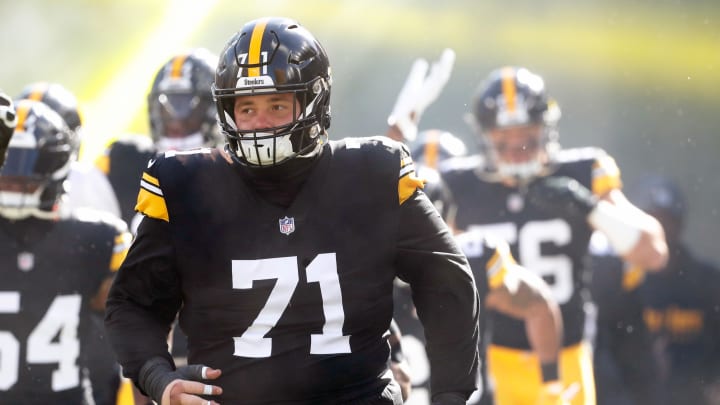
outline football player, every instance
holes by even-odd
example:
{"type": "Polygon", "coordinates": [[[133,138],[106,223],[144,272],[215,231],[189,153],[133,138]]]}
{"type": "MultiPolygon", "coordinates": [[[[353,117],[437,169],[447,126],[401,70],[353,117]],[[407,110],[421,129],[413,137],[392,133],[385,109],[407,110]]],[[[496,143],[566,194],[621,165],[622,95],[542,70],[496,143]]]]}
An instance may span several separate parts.
{"type": "Polygon", "coordinates": [[[184,152],[170,151],[150,161],[143,175],[137,207],[144,215],[136,239],[111,289],[105,323],[125,373],[149,396],[162,404],[199,403],[201,397],[211,403],[366,404],[402,404],[401,393],[388,367],[389,353],[387,334],[393,311],[392,290],[396,275],[410,284],[420,319],[424,323],[432,368],[433,401],[437,404],[464,404],[476,382],[479,304],[473,278],[466,259],[429,200],[417,190],[423,183],[416,177],[408,150],[401,144],[384,137],[328,140],[332,78],[327,54],[315,37],[295,20],[273,17],[250,21],[228,41],[221,55],[213,90],[227,147],[184,152]],[[176,371],[164,340],[178,309],[181,328],[187,334],[190,366],[176,371]]]}
{"type": "Polygon", "coordinates": [[[63,207],[64,185],[73,159],[75,135],[56,112],[42,102],[22,99],[17,104],[17,127],[8,149],[7,161],[0,174],[0,271],[3,281],[0,291],[0,317],[2,326],[0,352],[0,404],[79,404],[93,401],[83,384],[83,367],[87,359],[86,350],[91,311],[103,311],[106,297],[114,273],[127,252],[131,237],[122,221],[108,214],[87,210],[69,211],[63,207]]]}
{"type": "MultiPolygon", "coordinates": [[[[552,365],[542,369],[541,379],[544,383],[542,397],[538,399],[537,405],[555,405],[566,404],[567,391],[560,381],[556,365],[562,337],[562,320],[558,305],[552,297],[549,288],[545,282],[531,272],[517,265],[505,241],[479,232],[465,232],[455,236],[456,240],[468,259],[472,269],[481,301],[484,306],[522,320],[532,348],[543,364],[552,365]]],[[[426,354],[423,346],[424,338],[410,300],[406,298],[411,291],[402,287],[396,289],[396,318],[404,333],[404,350],[413,375],[413,390],[407,404],[420,405],[429,403],[427,396],[429,377],[433,373],[426,365],[426,354]]],[[[493,384],[487,376],[486,349],[490,329],[484,312],[480,320],[480,329],[483,334],[479,348],[481,367],[479,390],[469,399],[469,404],[494,405],[493,384]]]]}
{"type": "Polygon", "coordinates": [[[41,82],[35,82],[24,87],[16,99],[29,99],[43,102],[62,117],[71,131],[75,132],[76,143],[74,147],[74,158],[68,178],[68,192],[66,196],[66,205],[71,209],[82,207],[106,211],[116,216],[120,214],[118,202],[112,187],[106,177],[93,165],[78,161],[81,143],[85,134],[82,127],[82,119],[75,95],[62,85],[57,83],[41,82]]]}
{"type": "Polygon", "coordinates": [[[7,148],[16,126],[16,114],[13,102],[8,95],[0,91],[0,167],[1,169],[6,158],[7,148]]]}
{"type": "MultiPolygon", "coordinates": [[[[60,115],[74,135],[73,158],[67,180],[64,205],[70,211],[80,208],[90,208],[107,212],[118,217],[120,213],[116,196],[106,176],[94,166],[77,160],[83,136],[82,119],[76,97],[66,88],[59,83],[35,82],[24,87],[17,98],[41,101],[60,115]]],[[[93,386],[93,396],[97,404],[114,403],[120,380],[120,370],[105,339],[102,313],[91,313],[92,323],[88,331],[88,374],[93,386]]]]}
{"type": "Polygon", "coordinates": [[[720,390],[720,292],[720,270],[717,265],[700,257],[684,239],[684,228],[688,208],[685,196],[678,184],[669,178],[655,175],[642,178],[638,185],[628,192],[631,201],[659,220],[665,231],[670,249],[670,259],[665,270],[658,273],[648,273],[639,288],[644,306],[644,320],[654,339],[660,361],[662,391],[668,404],[679,404],[688,403],[704,405],[717,404],[720,390]]]}
{"type": "Polygon", "coordinates": [[[216,111],[210,87],[214,79],[217,57],[205,48],[196,48],[175,55],[162,65],[155,75],[147,100],[149,123],[152,137],[147,137],[140,134],[127,134],[112,142],[95,162],[97,167],[106,174],[119,200],[121,216],[135,231],[139,219],[136,215],[135,206],[138,188],[138,179],[146,167],[148,161],[158,152],[216,146],[222,142],[222,137],[216,124],[216,111]]]}
{"type": "MultiPolygon", "coordinates": [[[[612,158],[599,148],[559,149],[556,123],[561,115],[558,105],[548,97],[543,79],[526,68],[504,67],[491,72],[477,91],[470,120],[478,131],[484,149],[483,154],[462,159],[442,173],[457,207],[455,222],[457,228],[491,233],[507,240],[521,265],[535,272],[547,281],[563,314],[564,336],[560,364],[560,375],[567,388],[579,383],[580,389],[571,401],[574,405],[594,403],[595,398],[590,349],[583,334],[585,322],[583,264],[592,230],[598,230],[604,233],[615,250],[628,262],[650,269],[662,269],[667,259],[667,249],[662,229],[657,221],[630,203],[621,191],[620,171],[612,158]]],[[[534,403],[541,385],[539,369],[546,366],[529,353],[530,347],[522,322],[499,313],[493,313],[492,343],[488,351],[490,370],[496,383],[497,400],[500,405],[534,403]],[[517,390],[518,384],[530,389],[517,390]]]]}

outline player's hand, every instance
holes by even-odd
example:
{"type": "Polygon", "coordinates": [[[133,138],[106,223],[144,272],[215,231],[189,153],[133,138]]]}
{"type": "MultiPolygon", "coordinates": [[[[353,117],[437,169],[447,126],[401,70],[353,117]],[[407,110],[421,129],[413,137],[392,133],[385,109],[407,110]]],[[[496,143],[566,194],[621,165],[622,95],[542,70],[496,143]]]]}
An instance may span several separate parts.
{"type": "Polygon", "coordinates": [[[417,127],[421,117],[427,107],[436,100],[449,79],[455,60],[455,52],[447,47],[442,53],[439,59],[430,65],[427,60],[420,58],[416,59],[397,98],[392,111],[388,118],[388,126],[395,132],[400,132],[404,141],[411,142],[415,140],[417,133],[417,127]]]}
{"type": "Polygon", "coordinates": [[[0,167],[2,166],[5,160],[8,145],[17,123],[17,115],[12,101],[10,97],[0,91],[0,167]]]}
{"type": "Polygon", "coordinates": [[[402,362],[398,362],[390,361],[390,369],[392,372],[394,378],[398,383],[400,387],[403,401],[406,401],[410,394],[412,389],[411,378],[407,363],[403,361],[402,362]]]}
{"type": "Polygon", "coordinates": [[[162,405],[201,405],[218,404],[214,401],[206,401],[201,396],[222,395],[222,387],[203,383],[202,380],[214,380],[220,377],[222,371],[201,365],[189,365],[172,370],[172,366],[166,358],[157,357],[145,362],[139,374],[139,385],[152,399],[162,405]]]}
{"type": "Polygon", "coordinates": [[[575,220],[585,220],[596,205],[598,200],[591,191],[576,180],[569,177],[564,177],[546,176],[535,180],[528,185],[527,194],[527,198],[530,203],[545,212],[549,214],[568,219],[575,220]]]}

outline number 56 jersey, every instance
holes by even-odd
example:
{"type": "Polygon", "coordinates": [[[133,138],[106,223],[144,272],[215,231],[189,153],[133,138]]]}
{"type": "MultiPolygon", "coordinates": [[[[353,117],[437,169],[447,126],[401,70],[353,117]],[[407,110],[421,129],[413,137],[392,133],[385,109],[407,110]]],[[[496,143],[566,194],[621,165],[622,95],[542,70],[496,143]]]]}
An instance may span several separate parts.
{"type": "Polygon", "coordinates": [[[111,339],[128,376],[137,380],[136,372],[149,357],[167,354],[162,335],[125,337],[123,325],[139,325],[148,313],[159,314],[165,329],[180,306],[180,326],[188,337],[189,362],[223,370],[217,384],[224,389],[219,403],[284,403],[301,404],[350,403],[380,394],[388,384],[387,365],[390,350],[385,336],[393,313],[393,280],[398,275],[416,289],[416,304],[430,336],[427,343],[435,349],[431,362],[439,369],[433,388],[469,394],[474,389],[477,364],[477,324],[478,304],[473,279],[466,260],[431,203],[417,189],[420,185],[405,147],[385,138],[335,140],[327,144],[303,186],[288,209],[266,202],[243,180],[242,169],[220,150],[168,153],[158,158],[144,174],[137,208],[145,214],[136,239],[111,291],[106,321],[111,339]],[[126,346],[131,340],[149,342],[140,353],[126,346]]]}
{"type": "MultiPolygon", "coordinates": [[[[564,347],[570,346],[582,341],[585,321],[584,303],[586,292],[584,269],[592,227],[584,220],[576,221],[546,214],[528,202],[521,189],[490,178],[483,170],[482,162],[476,156],[453,162],[442,175],[451,192],[457,208],[456,225],[458,229],[491,234],[506,240],[510,244],[513,255],[521,265],[535,272],[547,282],[561,309],[564,327],[564,347]]],[[[567,176],[573,178],[597,195],[602,195],[621,185],[620,174],[614,160],[602,150],[597,148],[578,148],[563,150],[557,153],[549,176],[567,176]]],[[[497,345],[523,350],[530,349],[523,322],[514,318],[493,312],[492,327],[492,342],[497,345]]]]}

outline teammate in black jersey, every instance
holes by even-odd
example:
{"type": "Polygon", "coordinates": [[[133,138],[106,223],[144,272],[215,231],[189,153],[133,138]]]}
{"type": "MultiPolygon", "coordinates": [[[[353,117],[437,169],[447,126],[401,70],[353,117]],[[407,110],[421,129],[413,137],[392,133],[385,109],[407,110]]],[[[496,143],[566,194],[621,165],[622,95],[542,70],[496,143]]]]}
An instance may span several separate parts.
{"type": "MultiPolygon", "coordinates": [[[[560,369],[561,376],[566,385],[579,384],[581,388],[573,399],[573,405],[593,404],[595,399],[590,350],[583,337],[584,320],[585,284],[583,280],[583,260],[587,253],[591,232],[596,229],[602,231],[619,254],[630,263],[652,269],[661,269],[668,257],[662,228],[657,221],[628,202],[621,190],[620,172],[613,159],[602,150],[595,148],[559,150],[556,126],[560,113],[557,104],[547,96],[543,79],[525,68],[505,67],[492,72],[479,88],[473,103],[472,119],[483,143],[483,153],[460,161],[453,167],[442,172],[443,178],[451,190],[457,209],[455,224],[459,229],[490,232],[507,240],[520,263],[545,279],[561,307],[564,326],[564,338],[560,369]]],[[[541,363],[528,353],[530,346],[520,321],[493,312],[492,344],[488,350],[490,370],[496,380],[497,396],[499,405],[534,403],[543,388],[539,378],[541,363]],[[518,391],[518,384],[527,388],[518,391]]]]}
{"type": "Polygon", "coordinates": [[[82,368],[88,363],[87,342],[91,311],[102,311],[112,277],[127,252],[131,237],[122,221],[115,217],[92,211],[67,211],[63,205],[64,185],[72,161],[74,136],[58,114],[39,101],[22,100],[17,103],[17,129],[10,143],[6,164],[0,172],[0,275],[3,281],[0,290],[0,402],[6,404],[79,404],[93,401],[83,384],[82,368]]]}
{"type": "Polygon", "coordinates": [[[0,91],[0,167],[1,169],[6,158],[7,148],[15,128],[16,124],[16,114],[12,100],[9,96],[0,91]]]}
{"type": "MultiPolygon", "coordinates": [[[[562,335],[562,321],[559,309],[552,296],[546,283],[529,271],[518,266],[511,254],[507,243],[499,239],[477,232],[466,232],[455,236],[459,245],[467,256],[473,272],[481,301],[484,306],[523,320],[532,347],[542,360],[548,363],[553,363],[557,361],[562,335]]],[[[395,311],[396,320],[403,331],[404,352],[412,371],[413,389],[407,404],[418,405],[428,404],[429,377],[434,372],[427,367],[427,355],[424,348],[424,335],[412,306],[412,301],[408,299],[409,289],[402,287],[396,288],[395,311]]],[[[494,405],[493,382],[488,378],[486,357],[487,318],[483,312],[480,319],[480,329],[483,333],[479,350],[481,361],[481,371],[478,391],[469,399],[469,404],[494,405]]],[[[554,389],[546,391],[543,404],[565,404],[563,396],[565,392],[556,369],[545,369],[542,378],[554,389]]]]}
{"type": "Polygon", "coordinates": [[[205,48],[195,48],[172,56],[160,67],[155,75],[147,100],[149,124],[152,133],[150,137],[139,134],[126,134],[113,141],[95,163],[100,170],[106,174],[117,196],[122,218],[135,230],[137,221],[135,208],[138,186],[138,179],[153,155],[170,150],[185,150],[202,147],[212,147],[221,143],[222,137],[216,124],[216,112],[210,89],[212,83],[218,57],[205,48]]]}
{"type": "Polygon", "coordinates": [[[392,316],[393,280],[397,276],[409,283],[426,333],[433,373],[433,397],[436,404],[463,404],[475,388],[478,363],[477,353],[479,304],[473,278],[466,259],[429,200],[417,190],[423,183],[416,177],[407,148],[385,137],[329,141],[331,72],[326,53],[311,33],[290,18],[263,18],[247,23],[225,46],[217,69],[214,88],[220,124],[227,141],[225,150],[205,149],[186,152],[168,152],[150,161],[144,173],[136,209],[145,214],[132,247],[111,290],[106,317],[108,333],[125,372],[145,393],[165,405],[204,399],[222,403],[355,404],[400,404],[403,400],[388,368],[389,350],[386,333],[392,316]],[[189,363],[196,365],[176,371],[164,340],[178,309],[181,329],[188,335],[189,363]]]}

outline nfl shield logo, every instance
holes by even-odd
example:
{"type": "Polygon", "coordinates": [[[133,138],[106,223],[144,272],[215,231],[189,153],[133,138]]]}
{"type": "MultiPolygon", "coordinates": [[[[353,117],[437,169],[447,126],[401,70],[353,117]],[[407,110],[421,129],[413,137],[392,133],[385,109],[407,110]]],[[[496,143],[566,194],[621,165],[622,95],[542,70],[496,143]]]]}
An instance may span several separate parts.
{"type": "Polygon", "coordinates": [[[23,252],[18,254],[17,259],[17,264],[19,269],[26,272],[32,270],[34,266],[34,257],[33,253],[27,252],[23,252]]]}
{"type": "Polygon", "coordinates": [[[293,217],[289,217],[285,217],[280,219],[279,222],[279,228],[281,233],[287,235],[291,234],[295,229],[294,219],[293,217]]]}

